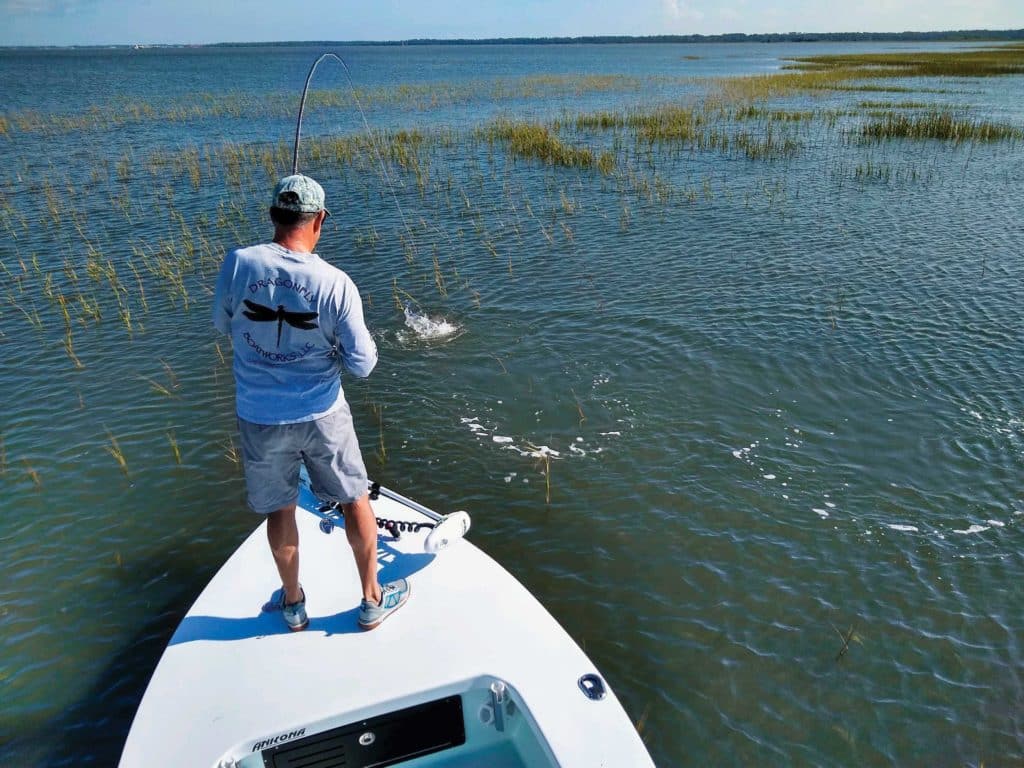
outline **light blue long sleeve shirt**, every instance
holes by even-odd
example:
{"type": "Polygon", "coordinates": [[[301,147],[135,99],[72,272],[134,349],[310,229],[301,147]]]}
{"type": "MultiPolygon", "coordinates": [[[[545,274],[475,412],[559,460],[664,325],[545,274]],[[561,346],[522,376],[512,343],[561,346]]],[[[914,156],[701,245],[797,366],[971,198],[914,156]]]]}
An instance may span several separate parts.
{"type": "Polygon", "coordinates": [[[213,309],[214,326],[232,338],[237,413],[240,418],[258,424],[285,424],[314,420],[330,414],[345,401],[339,377],[343,369],[359,377],[367,377],[377,364],[377,348],[365,324],[359,291],[348,275],[313,254],[293,252],[273,242],[239,249],[227,253],[217,281],[213,309]]]}

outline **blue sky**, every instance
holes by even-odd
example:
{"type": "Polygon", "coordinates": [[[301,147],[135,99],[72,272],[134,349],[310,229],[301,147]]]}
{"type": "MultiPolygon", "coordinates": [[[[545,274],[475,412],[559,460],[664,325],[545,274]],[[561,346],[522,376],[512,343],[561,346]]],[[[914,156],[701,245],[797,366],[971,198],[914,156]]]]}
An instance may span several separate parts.
{"type": "Polygon", "coordinates": [[[310,0],[299,3],[264,0],[243,3],[221,0],[0,0],[0,45],[52,45],[294,40],[381,40],[386,39],[479,37],[686,34],[714,34],[727,32],[920,31],[974,28],[1007,29],[1024,28],[1024,0],[859,0],[843,4],[834,0],[537,0],[310,0]]]}

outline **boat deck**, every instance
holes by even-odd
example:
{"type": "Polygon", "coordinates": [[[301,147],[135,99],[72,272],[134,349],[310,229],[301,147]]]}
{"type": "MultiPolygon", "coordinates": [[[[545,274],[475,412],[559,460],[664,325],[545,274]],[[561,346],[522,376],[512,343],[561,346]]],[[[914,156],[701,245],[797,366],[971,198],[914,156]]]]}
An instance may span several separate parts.
{"type": "MultiPolygon", "coordinates": [[[[550,764],[580,767],[653,765],[612,691],[599,701],[589,699],[579,687],[580,677],[598,670],[531,594],[492,559],[465,540],[435,555],[423,552],[424,532],[403,534],[397,542],[385,533],[377,541],[381,582],[403,577],[411,581],[410,601],[374,631],[362,632],[356,627],[360,589],[354,561],[343,529],[325,536],[315,515],[299,511],[301,567],[310,623],[305,632],[289,633],[278,613],[262,613],[260,608],[279,584],[262,524],[219,571],[179,626],[157,668],[138,711],[121,762],[122,766],[227,766],[266,747],[449,695],[463,694],[466,720],[475,720],[490,700],[483,694],[492,679],[506,682],[527,719],[541,731],[550,764]]],[[[377,517],[423,522],[423,515],[383,496],[372,503],[377,517]]],[[[311,506],[315,500],[305,490],[299,504],[311,506]]]]}

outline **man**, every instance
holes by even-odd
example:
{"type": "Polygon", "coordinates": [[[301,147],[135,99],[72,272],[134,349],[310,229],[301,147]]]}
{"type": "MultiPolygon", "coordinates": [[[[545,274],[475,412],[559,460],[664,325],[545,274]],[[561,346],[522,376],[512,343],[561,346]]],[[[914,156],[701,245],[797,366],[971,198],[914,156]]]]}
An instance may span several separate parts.
{"type": "Polygon", "coordinates": [[[359,377],[367,377],[377,363],[377,348],[365,325],[361,299],[352,279],[314,254],[327,215],[323,188],[314,180],[301,174],[283,178],[274,189],[270,212],[275,232],[272,242],[234,250],[226,255],[216,286],[213,314],[215,327],[232,338],[237,409],[248,501],[254,512],[267,515],[268,541],[283,585],[264,610],[280,610],[289,629],[296,632],[308,626],[304,592],[299,582],[298,533],[295,520],[300,461],[305,464],[315,493],[322,499],[339,503],[344,511],[346,535],[354,553],[363,593],[358,622],[361,629],[373,629],[408,600],[409,584],[403,579],[381,586],[377,578],[377,524],[369,503],[367,475],[340,380],[342,368],[359,377]]]}

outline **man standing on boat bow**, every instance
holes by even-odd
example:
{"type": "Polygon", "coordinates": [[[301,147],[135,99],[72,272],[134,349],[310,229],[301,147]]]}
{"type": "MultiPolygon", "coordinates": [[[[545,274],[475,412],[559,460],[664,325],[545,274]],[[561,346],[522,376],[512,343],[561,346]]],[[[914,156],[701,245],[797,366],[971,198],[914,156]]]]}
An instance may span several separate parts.
{"type": "Polygon", "coordinates": [[[213,312],[214,326],[232,338],[237,411],[249,507],[267,517],[268,541],[283,585],[263,609],[280,611],[288,628],[298,632],[309,624],[305,606],[306,596],[299,582],[299,555],[296,519],[300,462],[304,463],[317,497],[340,504],[345,514],[345,528],[364,590],[358,621],[361,629],[373,629],[405,602],[410,592],[405,578],[382,586],[377,579],[377,525],[368,497],[368,482],[349,407],[339,382],[342,369],[361,378],[369,375],[377,363],[377,348],[365,325],[361,299],[353,280],[314,253],[327,215],[324,191],[316,181],[300,174],[283,178],[274,189],[269,215],[275,227],[273,242],[232,250],[225,258],[217,281],[213,312]]]}

